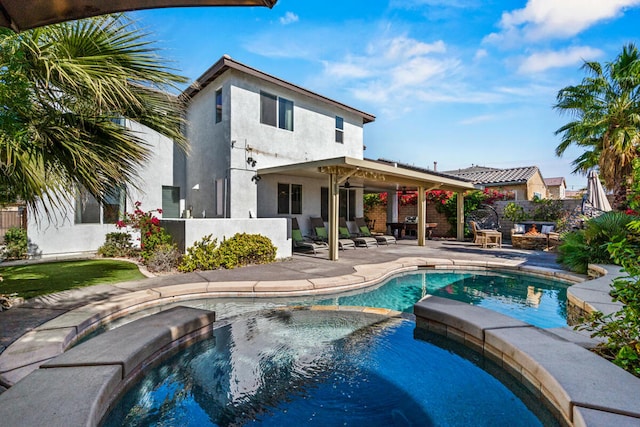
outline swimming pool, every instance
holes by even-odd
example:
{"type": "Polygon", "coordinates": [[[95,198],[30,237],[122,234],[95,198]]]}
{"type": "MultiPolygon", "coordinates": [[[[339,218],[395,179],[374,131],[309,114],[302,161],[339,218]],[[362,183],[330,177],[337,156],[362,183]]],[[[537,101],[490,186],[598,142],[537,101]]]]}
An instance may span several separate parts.
{"type": "Polygon", "coordinates": [[[566,327],[566,290],[571,284],[557,280],[552,280],[532,275],[499,270],[443,270],[421,269],[417,271],[397,275],[375,286],[337,294],[302,297],[273,297],[209,298],[187,299],[155,306],[137,311],[103,324],[73,345],[81,343],[107,330],[113,329],[140,318],[177,306],[186,306],[214,311],[218,320],[257,310],[286,306],[331,305],[376,307],[411,313],[414,304],[428,294],[453,299],[493,310],[542,328],[566,327]]]}
{"type": "Polygon", "coordinates": [[[328,298],[319,297],[313,304],[324,305],[345,305],[379,307],[412,313],[414,304],[428,294],[459,301],[493,310],[542,328],[562,327],[567,325],[566,320],[567,283],[556,280],[551,280],[531,275],[495,270],[488,271],[480,270],[421,270],[417,272],[408,273],[391,278],[378,287],[350,292],[328,298]]]}
{"type": "Polygon", "coordinates": [[[144,375],[138,384],[128,391],[105,420],[104,426],[155,426],[302,425],[362,425],[373,426],[405,425],[490,426],[501,425],[524,426],[557,425],[545,410],[526,399],[528,406],[512,391],[478,366],[489,362],[476,355],[474,359],[468,359],[437,343],[414,338],[414,322],[364,313],[305,310],[274,310],[267,313],[244,315],[222,322],[211,338],[189,347],[144,375]]]}

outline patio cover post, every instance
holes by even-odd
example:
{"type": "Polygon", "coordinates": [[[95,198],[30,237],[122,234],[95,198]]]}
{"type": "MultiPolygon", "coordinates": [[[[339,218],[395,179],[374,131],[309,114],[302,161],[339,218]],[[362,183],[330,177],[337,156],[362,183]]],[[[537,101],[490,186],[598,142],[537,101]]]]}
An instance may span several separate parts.
{"type": "Polygon", "coordinates": [[[338,212],[339,204],[339,186],[337,174],[331,173],[329,176],[330,183],[329,184],[330,191],[329,200],[329,222],[328,226],[329,242],[329,260],[338,260],[338,220],[339,210],[338,212]]]}
{"type": "Polygon", "coordinates": [[[456,216],[457,220],[457,228],[456,232],[457,236],[456,236],[458,241],[464,241],[464,194],[461,192],[457,192],[457,212],[456,216]]]}
{"type": "Polygon", "coordinates": [[[425,188],[419,185],[418,190],[418,216],[417,220],[418,224],[417,232],[418,246],[425,246],[426,222],[426,205],[425,188]]]}

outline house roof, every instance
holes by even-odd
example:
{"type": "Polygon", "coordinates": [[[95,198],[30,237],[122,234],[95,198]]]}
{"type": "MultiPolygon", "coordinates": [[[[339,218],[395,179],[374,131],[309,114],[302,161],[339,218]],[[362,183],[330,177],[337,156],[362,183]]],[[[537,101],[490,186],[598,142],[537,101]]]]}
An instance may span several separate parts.
{"type": "Polygon", "coordinates": [[[264,6],[272,8],[278,0],[113,0],[109,1],[99,0],[74,0],[54,1],[32,0],[0,0],[0,26],[11,29],[17,32],[45,25],[83,18],[112,13],[154,8],[197,6],[264,6]]]}
{"type": "Polygon", "coordinates": [[[182,96],[187,99],[191,98],[224,73],[231,69],[244,73],[295,92],[337,107],[355,114],[362,117],[364,123],[374,122],[375,116],[326,97],[256,69],[241,63],[233,59],[229,55],[224,55],[203,74],[191,84],[188,88],[183,91],[182,96]]]}
{"type": "Polygon", "coordinates": [[[564,177],[552,177],[554,178],[550,178],[544,179],[545,184],[549,187],[552,186],[557,186],[566,185],[564,177]]]}
{"type": "Polygon", "coordinates": [[[438,172],[430,169],[407,164],[386,159],[378,158],[377,160],[367,159],[368,160],[375,161],[386,164],[392,165],[403,168],[415,171],[427,173],[432,175],[444,177],[448,178],[452,178],[468,182],[472,182],[472,180],[445,172],[438,172]]]}
{"type": "Polygon", "coordinates": [[[422,171],[406,168],[393,164],[365,159],[359,159],[348,157],[339,157],[330,159],[299,163],[256,170],[259,175],[277,174],[318,178],[325,177],[329,174],[334,174],[338,175],[343,184],[348,178],[353,187],[358,186],[370,191],[395,191],[401,189],[415,192],[420,186],[426,190],[437,189],[453,191],[462,191],[478,189],[473,183],[456,177],[433,173],[432,171],[422,171]]]}
{"type": "Polygon", "coordinates": [[[461,178],[467,179],[477,184],[481,184],[485,186],[524,184],[539,171],[538,166],[532,166],[504,169],[492,168],[480,166],[473,166],[469,168],[442,172],[454,176],[461,178]]]}

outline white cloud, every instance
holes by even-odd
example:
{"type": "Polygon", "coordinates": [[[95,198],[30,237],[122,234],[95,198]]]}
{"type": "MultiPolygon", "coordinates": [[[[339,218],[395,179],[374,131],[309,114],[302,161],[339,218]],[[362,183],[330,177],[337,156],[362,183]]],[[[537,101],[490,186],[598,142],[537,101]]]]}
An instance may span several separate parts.
{"type": "Polygon", "coordinates": [[[513,42],[521,38],[529,40],[537,40],[553,38],[569,38],[604,20],[615,18],[623,14],[625,10],[640,5],[640,0],[529,0],[524,8],[503,13],[500,23],[501,31],[497,33],[492,33],[484,39],[488,42],[513,42]]]}
{"type": "Polygon", "coordinates": [[[501,118],[501,116],[495,115],[477,115],[479,116],[470,117],[466,119],[464,119],[458,122],[461,125],[468,125],[485,122],[497,120],[501,118]]]}
{"type": "Polygon", "coordinates": [[[488,56],[488,53],[486,49],[478,49],[475,54],[474,57],[475,60],[479,60],[488,56]]]}
{"type": "Polygon", "coordinates": [[[446,44],[440,40],[430,43],[426,43],[404,36],[397,36],[389,38],[381,38],[371,42],[367,46],[364,53],[360,55],[350,55],[340,62],[324,62],[325,69],[324,73],[332,79],[341,79],[345,85],[351,87],[351,93],[358,99],[379,104],[386,103],[391,101],[406,102],[407,97],[414,97],[417,92],[435,85],[435,81],[442,81],[455,72],[460,63],[458,59],[446,56],[446,44]]]}
{"type": "Polygon", "coordinates": [[[558,68],[577,65],[586,60],[593,60],[603,54],[601,50],[584,46],[586,47],[573,47],[559,51],[547,51],[534,53],[526,58],[519,66],[518,72],[522,74],[527,74],[541,72],[553,68],[558,68]]]}
{"type": "Polygon", "coordinates": [[[286,25],[300,21],[299,20],[299,16],[292,12],[286,12],[284,16],[279,18],[279,20],[282,25],[286,25]]]}

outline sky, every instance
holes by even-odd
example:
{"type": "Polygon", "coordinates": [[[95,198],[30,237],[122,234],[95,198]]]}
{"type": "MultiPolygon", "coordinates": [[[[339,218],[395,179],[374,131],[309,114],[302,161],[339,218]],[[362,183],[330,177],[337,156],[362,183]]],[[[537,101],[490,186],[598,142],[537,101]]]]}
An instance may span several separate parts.
{"type": "Polygon", "coordinates": [[[640,45],[640,0],[325,0],[279,0],[273,9],[254,7],[170,8],[134,12],[133,17],[157,44],[170,66],[193,82],[225,53],[245,64],[375,116],[377,120],[364,126],[365,158],[382,158],[416,166],[445,171],[477,165],[500,168],[538,166],[544,178],[565,177],[569,191],[586,187],[586,176],[571,174],[573,161],[583,152],[571,146],[561,158],[554,153],[561,137],[554,132],[574,118],[553,108],[559,89],[580,83],[586,75],[581,68],[585,61],[612,62],[628,42],[640,45]]]}

